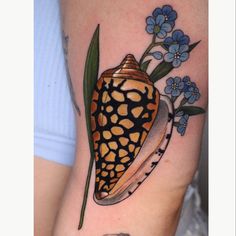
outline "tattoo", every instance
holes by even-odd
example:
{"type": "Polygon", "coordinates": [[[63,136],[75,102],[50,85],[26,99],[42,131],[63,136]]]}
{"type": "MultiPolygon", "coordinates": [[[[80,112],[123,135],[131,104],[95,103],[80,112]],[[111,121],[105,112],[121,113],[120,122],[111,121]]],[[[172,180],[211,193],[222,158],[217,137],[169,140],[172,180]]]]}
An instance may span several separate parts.
{"type": "MultiPolygon", "coordinates": [[[[90,78],[84,77],[85,84],[89,78],[92,89],[91,96],[87,96],[87,116],[87,123],[89,139],[93,141],[91,154],[90,167],[94,159],[96,163],[96,175],[94,199],[97,204],[104,205],[116,204],[131,196],[157,166],[165,152],[171,139],[174,127],[181,136],[185,134],[188,122],[190,116],[205,113],[203,108],[191,105],[200,99],[199,89],[189,76],[179,77],[166,77],[173,69],[177,69],[188,60],[191,51],[197,46],[199,42],[190,44],[190,38],[181,30],[174,30],[177,13],[171,6],[166,5],[161,8],[156,8],[150,16],[146,18],[146,32],[152,36],[152,40],[138,62],[132,54],[128,54],[117,67],[104,71],[98,81],[94,70],[94,77],[90,78]],[[166,79],[166,86],[163,92],[159,90],[157,81],[166,79]],[[149,65],[151,61],[157,65],[151,72],[149,65]]],[[[99,52],[97,31],[96,29],[87,56],[87,65],[98,62],[99,58],[92,56],[99,52]]],[[[91,174],[89,169],[88,173],[89,179],[91,174]]],[[[88,186],[84,191],[88,193],[88,186]]],[[[85,87],[86,92],[90,89],[85,87]]],[[[80,216],[83,218],[83,211],[80,216]]]]}
{"type": "Polygon", "coordinates": [[[69,72],[68,59],[68,49],[69,37],[67,34],[66,36],[64,32],[63,33],[63,49],[64,53],[65,61],[66,70],[68,83],[70,91],[72,101],[75,108],[79,116],[81,115],[80,109],[77,103],[76,102],[75,98],[75,94],[72,83],[71,77],[69,72]]]}
{"type": "Polygon", "coordinates": [[[105,234],[102,236],[130,236],[130,234],[122,233],[118,233],[120,234],[105,234]]]}

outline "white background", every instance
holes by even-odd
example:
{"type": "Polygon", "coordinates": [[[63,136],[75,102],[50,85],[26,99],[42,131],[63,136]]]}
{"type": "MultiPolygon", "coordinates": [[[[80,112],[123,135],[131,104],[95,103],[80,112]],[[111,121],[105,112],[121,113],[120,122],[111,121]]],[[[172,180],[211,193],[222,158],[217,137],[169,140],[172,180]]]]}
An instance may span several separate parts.
{"type": "MultiPolygon", "coordinates": [[[[0,1],[0,128],[0,235],[22,235],[27,236],[33,235],[33,108],[33,2],[28,0],[22,1],[12,1],[0,1]]],[[[209,63],[209,159],[209,178],[210,182],[209,189],[210,193],[209,206],[209,236],[235,236],[235,230],[235,114],[235,0],[210,0],[209,11],[209,63]]]]}

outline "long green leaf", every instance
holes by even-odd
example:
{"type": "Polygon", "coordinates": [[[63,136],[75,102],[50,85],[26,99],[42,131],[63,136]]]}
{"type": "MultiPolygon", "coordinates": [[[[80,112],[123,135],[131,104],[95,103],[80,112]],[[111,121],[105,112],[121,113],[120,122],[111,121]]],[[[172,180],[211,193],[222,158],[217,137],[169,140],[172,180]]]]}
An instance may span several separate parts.
{"type": "Polygon", "coordinates": [[[86,121],[87,131],[90,150],[90,160],[88,170],[87,177],[85,185],[83,201],[80,214],[80,220],[79,224],[78,229],[81,229],[83,224],[85,209],[86,207],[89,188],[89,184],[90,182],[93,164],[94,159],[93,142],[92,136],[90,119],[91,115],[91,108],[92,94],[96,84],[98,78],[99,62],[99,25],[98,25],[94,33],[88,50],[87,55],[85,66],[84,75],[83,85],[84,101],[86,121]]]}
{"type": "MultiPolygon", "coordinates": [[[[165,76],[173,69],[174,69],[174,68],[170,62],[166,62],[163,60],[160,64],[155,67],[155,68],[152,72],[150,76],[150,80],[154,82],[154,83],[159,80],[165,76]]],[[[189,46],[189,48],[188,52],[190,52],[201,42],[199,41],[195,43],[193,43],[193,44],[189,46]]]]}
{"type": "Polygon", "coordinates": [[[151,60],[152,59],[148,60],[142,63],[141,68],[142,71],[146,72],[147,69],[151,61],[151,60]]]}
{"type": "Polygon", "coordinates": [[[201,114],[205,113],[205,110],[203,108],[195,106],[183,106],[179,108],[176,110],[176,113],[180,111],[183,111],[184,113],[189,115],[190,116],[201,114]]]}

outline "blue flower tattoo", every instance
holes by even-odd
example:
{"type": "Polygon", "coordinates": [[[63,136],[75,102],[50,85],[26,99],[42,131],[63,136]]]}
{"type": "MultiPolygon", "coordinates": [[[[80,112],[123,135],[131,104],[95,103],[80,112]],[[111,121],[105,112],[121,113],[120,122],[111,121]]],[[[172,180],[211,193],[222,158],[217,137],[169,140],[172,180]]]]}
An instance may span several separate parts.
{"type": "Polygon", "coordinates": [[[189,117],[190,116],[186,114],[184,115],[180,118],[179,124],[177,128],[177,132],[181,134],[182,137],[185,133],[189,117]]]}
{"type": "Polygon", "coordinates": [[[160,60],[164,57],[163,56],[162,52],[158,51],[152,53],[151,54],[155,59],[160,60]]]}
{"type": "Polygon", "coordinates": [[[188,51],[189,47],[188,45],[184,45],[174,44],[169,47],[169,52],[165,54],[164,59],[167,62],[171,62],[173,66],[174,67],[176,68],[180,66],[182,62],[184,62],[189,58],[189,54],[188,51]]]}
{"type": "Polygon", "coordinates": [[[175,44],[179,44],[180,46],[183,45],[189,45],[190,41],[190,40],[189,36],[184,34],[182,30],[177,30],[173,31],[173,32],[171,37],[167,37],[164,41],[164,45],[168,48],[170,45],[175,44]]]}
{"type": "Polygon", "coordinates": [[[187,99],[188,103],[192,104],[200,98],[200,95],[199,90],[196,86],[192,85],[193,86],[190,86],[184,94],[184,97],[187,99]]]}
{"type": "Polygon", "coordinates": [[[161,8],[157,8],[154,10],[152,15],[155,17],[157,17],[159,15],[163,15],[165,18],[165,23],[169,23],[172,27],[172,29],[175,24],[175,21],[177,17],[177,13],[176,12],[172,7],[168,5],[165,5],[161,8]]]}
{"type": "Polygon", "coordinates": [[[169,23],[165,23],[165,17],[163,15],[159,15],[156,17],[149,16],[146,20],[147,26],[146,25],[146,30],[149,34],[153,34],[157,36],[157,37],[161,39],[165,38],[168,32],[171,32],[172,28],[170,24],[169,23]]]}
{"type": "Polygon", "coordinates": [[[167,85],[164,90],[166,94],[171,94],[172,97],[178,97],[181,93],[184,87],[184,82],[182,82],[180,77],[177,77],[173,78],[171,77],[166,81],[167,85]]]}

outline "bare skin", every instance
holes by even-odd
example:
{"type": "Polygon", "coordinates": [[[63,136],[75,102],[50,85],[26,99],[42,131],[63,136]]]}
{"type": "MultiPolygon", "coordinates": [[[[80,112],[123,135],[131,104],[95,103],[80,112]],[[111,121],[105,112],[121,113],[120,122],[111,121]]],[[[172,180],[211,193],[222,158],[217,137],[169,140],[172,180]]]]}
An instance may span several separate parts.
{"type": "MultiPolygon", "coordinates": [[[[87,135],[83,97],[83,80],[84,66],[88,47],[93,33],[98,23],[100,24],[100,75],[105,69],[116,67],[127,53],[132,53],[139,59],[143,51],[147,47],[151,36],[145,33],[145,18],[158,6],[169,4],[178,12],[178,22],[176,28],[181,27],[191,38],[191,42],[201,41],[197,48],[191,52],[190,59],[177,70],[173,70],[168,76],[191,76],[192,80],[197,83],[201,93],[201,97],[196,105],[206,108],[207,104],[207,0],[179,1],[127,1],[123,0],[117,1],[103,0],[83,1],[68,0],[62,2],[63,30],[69,37],[68,60],[70,73],[76,96],[76,101],[80,108],[81,115],[76,117],[77,123],[77,148],[76,159],[55,226],[54,235],[59,236],[69,235],[98,236],[123,232],[135,236],[149,235],[154,236],[174,236],[184,195],[187,187],[191,181],[198,165],[202,130],[204,122],[204,115],[192,117],[188,125],[188,130],[183,138],[174,131],[170,144],[163,158],[156,168],[141,187],[129,198],[118,204],[106,207],[97,205],[93,200],[93,196],[95,176],[93,168],[83,229],[78,230],[79,217],[90,156],[87,135]]],[[[161,82],[158,86],[163,91],[165,83],[161,82]]]]}
{"type": "Polygon", "coordinates": [[[34,206],[35,213],[35,217],[34,222],[35,220],[34,235],[37,236],[42,236],[40,235],[48,236],[52,235],[52,231],[55,220],[60,204],[65,187],[68,180],[71,169],[70,167],[65,166],[37,157],[36,156],[34,163],[34,184],[35,188],[34,192],[34,196],[35,208],[34,206]]]}

